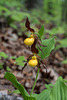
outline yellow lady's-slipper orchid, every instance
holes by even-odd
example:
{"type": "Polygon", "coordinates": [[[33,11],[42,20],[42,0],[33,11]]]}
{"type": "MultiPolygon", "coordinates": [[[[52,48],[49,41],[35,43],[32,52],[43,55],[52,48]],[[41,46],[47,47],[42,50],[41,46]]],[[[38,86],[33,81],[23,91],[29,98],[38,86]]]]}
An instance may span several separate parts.
{"type": "Polygon", "coordinates": [[[35,39],[34,39],[33,35],[30,35],[30,37],[25,39],[24,41],[24,45],[25,44],[29,46],[31,46],[34,42],[35,39]]]}
{"type": "Polygon", "coordinates": [[[31,60],[28,62],[29,66],[34,67],[38,64],[38,60],[37,60],[36,56],[33,56],[31,60]]]}

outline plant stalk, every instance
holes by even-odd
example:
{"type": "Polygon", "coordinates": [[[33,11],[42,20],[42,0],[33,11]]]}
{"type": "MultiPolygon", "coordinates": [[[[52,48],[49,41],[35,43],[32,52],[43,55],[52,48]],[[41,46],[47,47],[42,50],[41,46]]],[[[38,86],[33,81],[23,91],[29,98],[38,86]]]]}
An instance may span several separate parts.
{"type": "Polygon", "coordinates": [[[31,91],[30,96],[31,96],[35,87],[37,80],[39,73],[40,68],[38,68],[38,69],[35,81],[34,82],[33,87],[31,91]]]}

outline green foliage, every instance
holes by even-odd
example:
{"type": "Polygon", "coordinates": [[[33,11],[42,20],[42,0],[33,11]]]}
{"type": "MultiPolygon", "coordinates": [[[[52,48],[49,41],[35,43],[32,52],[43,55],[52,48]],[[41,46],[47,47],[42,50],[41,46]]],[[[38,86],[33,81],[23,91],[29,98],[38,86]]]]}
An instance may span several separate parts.
{"type": "Polygon", "coordinates": [[[18,26],[15,24],[19,22],[19,27],[20,25],[21,21],[27,16],[28,18],[30,15],[30,14],[26,12],[26,11],[23,5],[23,1],[22,3],[21,0],[16,0],[18,1],[14,0],[13,1],[11,0],[7,0],[5,3],[5,0],[0,0],[0,17],[6,18],[5,19],[7,23],[8,24],[15,29],[19,28],[18,27],[18,26]],[[23,10],[23,11],[22,12],[22,10],[23,10]]]}
{"type": "Polygon", "coordinates": [[[14,8],[21,7],[22,6],[21,1],[22,0],[17,0],[17,3],[16,0],[11,1],[13,0],[7,0],[5,3],[5,0],[0,0],[0,5],[5,6],[9,8],[14,8]]]}
{"type": "Polygon", "coordinates": [[[67,86],[62,78],[63,77],[59,77],[54,86],[52,87],[54,88],[48,88],[44,90],[37,96],[36,95],[37,100],[66,100],[67,98],[67,94],[66,96],[67,92],[67,86]]]}
{"type": "MultiPolygon", "coordinates": [[[[27,10],[24,6],[24,0],[17,0],[17,3],[16,0],[11,1],[13,0],[7,0],[5,3],[5,0],[0,0],[0,16],[5,18],[6,19],[8,24],[15,29],[18,29],[18,26],[20,26],[20,30],[18,31],[22,30],[23,31],[22,29],[23,25],[22,23],[22,26],[20,25],[22,22],[22,20],[24,20],[26,16],[29,17],[33,24],[38,24],[42,23],[39,21],[42,20],[46,22],[44,23],[48,23],[52,22],[58,25],[60,25],[63,18],[62,19],[63,15],[62,17],[63,13],[62,10],[65,4],[66,6],[67,2],[64,4],[64,1],[60,0],[43,0],[43,7],[36,9],[35,8],[31,10],[29,11],[31,12],[28,11],[27,10]],[[18,25],[16,24],[17,22],[18,24],[18,25]],[[63,2],[63,6],[62,4],[63,2]],[[31,16],[30,14],[31,13],[31,16]],[[31,17],[32,16],[34,17],[31,17]]],[[[66,9],[65,7],[64,15],[67,16],[65,15],[66,13],[66,9]]],[[[64,21],[66,20],[66,16],[64,19],[65,19],[64,21]]]]}
{"type": "Polygon", "coordinates": [[[66,58],[63,62],[62,60],[62,64],[67,64],[67,60],[66,58]]]}
{"type": "MultiPolygon", "coordinates": [[[[51,29],[51,30],[46,29],[45,32],[45,33],[49,33],[49,37],[50,35],[51,37],[56,35],[66,33],[66,31],[65,33],[66,29],[63,25],[63,27],[59,26],[61,27],[56,27],[51,29]]],[[[60,43],[56,46],[55,50],[57,50],[61,48],[66,48],[67,46],[67,38],[66,38],[59,40],[57,36],[56,38],[56,42],[60,43]]]]}
{"type": "Polygon", "coordinates": [[[53,84],[47,84],[49,85],[45,84],[45,87],[48,89],[54,86],[53,84]]]}
{"type": "Polygon", "coordinates": [[[10,11],[6,8],[2,6],[0,6],[0,16],[3,16],[10,15],[10,11]],[[4,14],[3,12],[4,10],[4,14]]]}
{"type": "Polygon", "coordinates": [[[11,71],[11,70],[7,65],[6,69],[7,71],[11,71]]]}
{"type": "Polygon", "coordinates": [[[48,35],[54,36],[52,35],[61,34],[65,33],[65,28],[60,26],[61,27],[55,27],[50,30],[46,29],[45,32],[48,33],[50,34],[48,35]]]}
{"type": "Polygon", "coordinates": [[[43,59],[49,56],[51,52],[54,48],[55,47],[55,43],[54,38],[50,38],[50,39],[43,40],[42,43],[44,45],[46,45],[46,47],[41,47],[42,51],[42,53],[39,49],[39,56],[43,59]]]}
{"type": "Polygon", "coordinates": [[[24,66],[25,63],[23,62],[26,61],[24,57],[25,56],[21,56],[17,58],[16,58],[15,62],[17,65],[24,66]]]}
{"type": "MultiPolygon", "coordinates": [[[[8,57],[7,54],[3,53],[5,52],[0,52],[0,60],[2,58],[7,59],[7,58],[11,59],[15,59],[15,63],[14,61],[15,64],[23,67],[25,63],[26,60],[24,56],[21,56],[17,58],[15,57],[8,57]]],[[[11,70],[7,65],[6,69],[7,71],[11,71],[11,70]]],[[[0,64],[0,69],[4,68],[3,67],[2,65],[4,64],[0,64]]]]}
{"type": "MultiPolygon", "coordinates": [[[[55,43],[54,38],[47,39],[43,40],[42,38],[44,34],[45,36],[44,31],[44,24],[40,29],[38,33],[36,33],[38,36],[41,41],[42,39],[42,45],[45,45],[47,47],[41,47],[42,51],[39,50],[39,56],[43,59],[49,56],[51,52],[55,47],[55,43]]],[[[45,31],[45,33],[46,33],[46,32],[45,31]]]]}
{"type": "Polygon", "coordinates": [[[0,59],[2,57],[6,59],[7,58],[9,57],[3,52],[0,52],[0,59]]]}
{"type": "Polygon", "coordinates": [[[63,2],[63,19],[67,25],[67,0],[63,0],[62,4],[63,2]]]}
{"type": "Polygon", "coordinates": [[[3,69],[3,64],[0,64],[0,70],[3,69]]]}
{"type": "Polygon", "coordinates": [[[38,33],[40,38],[40,41],[41,39],[44,34],[44,25],[42,25],[38,33]]]}
{"type": "Polygon", "coordinates": [[[34,33],[37,35],[40,40],[44,39],[43,38],[43,35],[45,35],[44,30],[44,25],[42,25],[38,32],[39,33],[34,33]]]}
{"type": "Polygon", "coordinates": [[[57,40],[57,42],[61,43],[60,44],[56,46],[55,50],[58,50],[60,48],[66,48],[67,46],[67,38],[61,40],[57,40]]]}
{"type": "Polygon", "coordinates": [[[52,22],[53,20],[58,26],[61,22],[62,16],[62,0],[43,0],[43,8],[45,12],[45,16],[46,14],[45,18],[46,20],[46,17],[50,16],[49,17],[52,22]]]}
{"type": "Polygon", "coordinates": [[[20,94],[20,91],[17,89],[15,90],[11,93],[15,93],[20,94]]]}
{"type": "Polygon", "coordinates": [[[60,40],[57,41],[61,44],[67,44],[67,38],[60,40]]]}
{"type": "Polygon", "coordinates": [[[14,56],[12,56],[8,59],[16,59],[16,57],[14,56]]]}
{"type": "Polygon", "coordinates": [[[32,96],[30,96],[24,88],[16,79],[16,78],[12,73],[6,72],[5,74],[5,78],[12,82],[15,87],[19,90],[24,99],[25,100],[66,100],[67,98],[67,94],[66,96],[67,92],[67,85],[64,83],[67,82],[66,80],[65,80],[61,77],[59,77],[55,84],[56,85],[54,85],[51,84],[46,87],[48,88],[44,90],[39,94],[32,94],[32,96]],[[52,86],[52,88],[49,87],[52,86]]]}
{"type": "Polygon", "coordinates": [[[22,21],[22,18],[23,20],[26,16],[29,17],[29,14],[28,13],[19,11],[19,12],[15,10],[14,9],[11,13],[11,18],[15,21],[20,22],[18,21],[22,21]]]}
{"type": "Polygon", "coordinates": [[[56,50],[60,49],[61,48],[66,48],[67,46],[67,44],[63,45],[62,43],[61,45],[57,45],[55,49],[56,50]]]}
{"type": "MultiPolygon", "coordinates": [[[[6,17],[10,16],[9,17],[9,19],[12,18],[16,21],[21,21],[27,16],[28,18],[29,16],[31,20],[32,18],[32,22],[35,23],[40,23],[40,20],[39,22],[38,18],[43,20],[47,23],[48,21],[48,23],[53,22],[58,25],[60,25],[62,21],[63,18],[65,22],[66,19],[66,15],[67,15],[66,11],[67,11],[66,7],[67,3],[66,0],[62,1],[64,0],[43,0],[43,7],[41,7],[37,9],[33,8],[35,9],[30,10],[30,12],[28,11],[27,10],[24,6],[25,6],[24,3],[25,0],[17,0],[17,3],[16,0],[11,1],[13,0],[7,0],[5,3],[5,0],[0,0],[0,16],[2,16],[2,15],[6,17]],[[31,15],[30,17],[30,13],[31,11],[31,15]],[[33,16],[33,20],[32,17],[31,16],[33,16]],[[6,12],[3,12],[4,11],[6,12]],[[65,16],[62,16],[63,15],[65,16]]],[[[11,23],[10,24],[13,26],[11,23]]]]}
{"type": "Polygon", "coordinates": [[[7,72],[5,73],[5,77],[8,81],[9,79],[13,84],[20,92],[24,99],[25,100],[36,100],[35,97],[29,96],[29,95],[22,85],[16,80],[16,77],[11,73],[7,72]]]}

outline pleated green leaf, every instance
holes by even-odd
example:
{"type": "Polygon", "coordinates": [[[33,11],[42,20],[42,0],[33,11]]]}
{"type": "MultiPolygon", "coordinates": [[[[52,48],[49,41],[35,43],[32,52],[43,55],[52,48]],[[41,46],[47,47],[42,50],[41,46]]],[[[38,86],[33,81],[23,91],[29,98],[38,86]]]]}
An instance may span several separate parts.
{"type": "Polygon", "coordinates": [[[58,78],[58,80],[56,82],[55,85],[50,84],[47,86],[47,89],[43,90],[40,94],[33,94],[30,96],[24,88],[16,79],[16,77],[12,73],[8,72],[5,73],[5,78],[12,82],[13,84],[19,90],[24,99],[24,100],[67,100],[67,85],[64,83],[67,82],[67,80],[65,80],[61,77],[58,78]],[[52,86],[52,88],[50,86],[52,86]],[[50,87],[50,88],[49,88],[50,87]]]}
{"type": "Polygon", "coordinates": [[[54,48],[55,47],[55,43],[54,38],[50,38],[50,39],[43,40],[42,43],[44,45],[46,45],[46,47],[41,47],[42,51],[39,50],[39,56],[43,59],[49,56],[51,52],[54,48]]]}
{"type": "Polygon", "coordinates": [[[8,80],[12,82],[12,83],[20,92],[24,99],[25,100],[36,100],[36,98],[32,96],[29,95],[23,86],[24,85],[22,85],[18,82],[16,78],[12,73],[8,72],[6,72],[4,77],[8,80]]]}
{"type": "Polygon", "coordinates": [[[54,88],[49,88],[44,90],[38,95],[36,95],[36,100],[67,100],[67,86],[62,78],[63,77],[59,77],[54,86],[52,87],[54,88]]]}

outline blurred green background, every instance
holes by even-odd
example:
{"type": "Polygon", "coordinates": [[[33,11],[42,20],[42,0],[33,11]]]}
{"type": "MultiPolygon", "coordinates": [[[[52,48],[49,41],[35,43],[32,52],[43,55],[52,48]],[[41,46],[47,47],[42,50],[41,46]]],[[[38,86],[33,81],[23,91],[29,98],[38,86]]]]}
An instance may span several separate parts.
{"type": "Polygon", "coordinates": [[[6,25],[4,26],[8,26],[14,28],[16,30],[17,30],[18,35],[20,35],[21,36],[24,31],[26,35],[28,32],[26,31],[25,24],[26,17],[28,17],[31,23],[31,27],[33,27],[37,33],[38,31],[38,30],[41,26],[42,25],[44,24],[45,29],[45,33],[49,33],[49,37],[55,36],[56,34],[56,37],[58,33],[58,35],[63,34],[64,36],[64,38],[60,38],[62,37],[58,38],[57,36],[57,42],[61,43],[60,44],[57,48],[56,46],[56,49],[63,47],[67,47],[67,0],[0,0],[0,28],[1,28],[3,23],[6,25]]]}
{"type": "Polygon", "coordinates": [[[23,21],[27,15],[28,18],[29,16],[29,18],[32,22],[34,24],[41,24],[42,21],[45,25],[46,24],[51,23],[56,26],[56,25],[58,26],[62,25],[60,26],[65,26],[67,23],[67,0],[0,0],[0,19],[2,16],[2,18],[4,17],[9,25],[14,28],[16,29],[18,26],[19,25],[15,25],[19,23],[20,27],[24,26],[23,23],[24,25],[23,21]]]}

